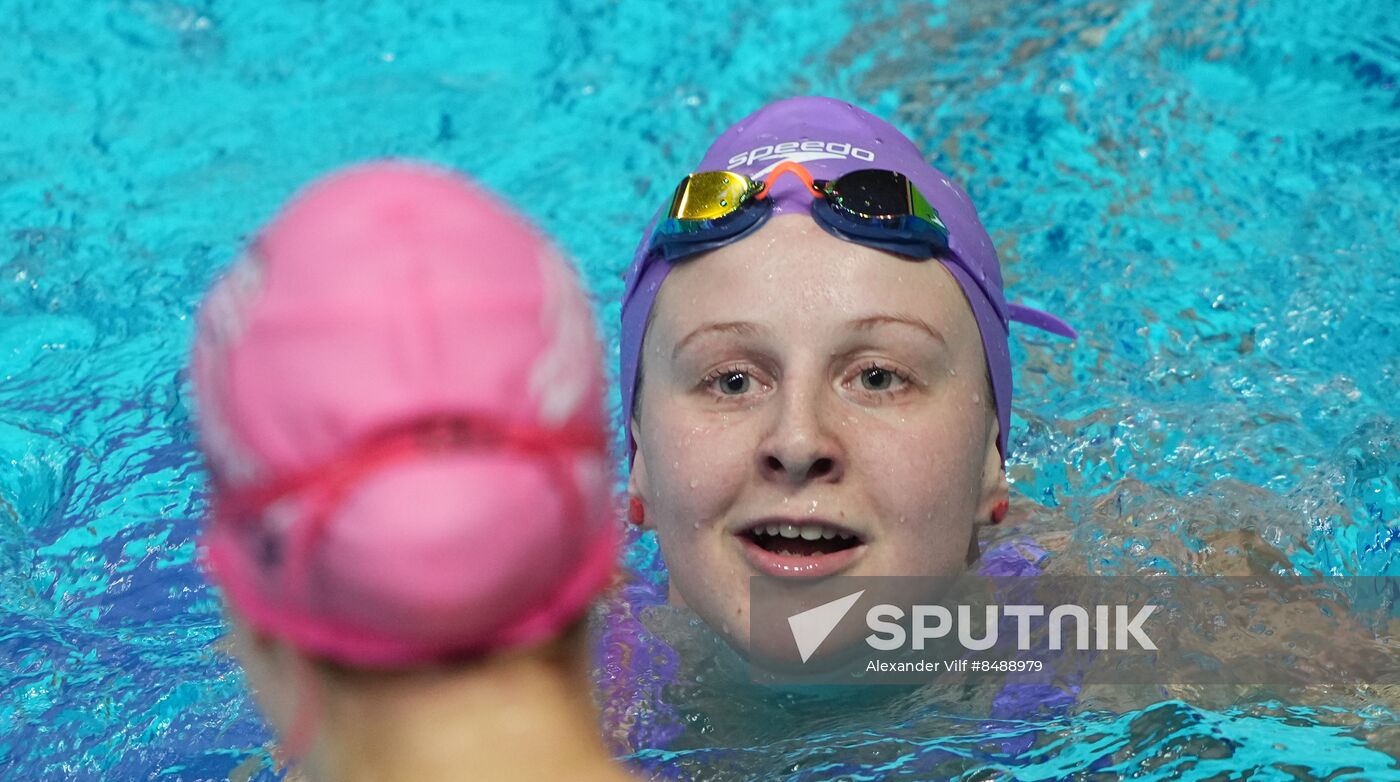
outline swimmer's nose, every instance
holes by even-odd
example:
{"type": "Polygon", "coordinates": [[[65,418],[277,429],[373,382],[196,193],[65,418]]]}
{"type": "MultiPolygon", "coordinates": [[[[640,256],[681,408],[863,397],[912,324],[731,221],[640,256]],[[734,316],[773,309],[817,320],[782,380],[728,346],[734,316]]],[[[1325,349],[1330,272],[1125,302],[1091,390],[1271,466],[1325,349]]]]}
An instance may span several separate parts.
{"type": "Polygon", "coordinates": [[[760,471],[766,480],[795,485],[811,482],[834,482],[840,480],[845,468],[845,455],[838,439],[832,436],[823,424],[819,404],[810,397],[795,395],[784,401],[772,429],[761,445],[758,454],[760,471]]]}

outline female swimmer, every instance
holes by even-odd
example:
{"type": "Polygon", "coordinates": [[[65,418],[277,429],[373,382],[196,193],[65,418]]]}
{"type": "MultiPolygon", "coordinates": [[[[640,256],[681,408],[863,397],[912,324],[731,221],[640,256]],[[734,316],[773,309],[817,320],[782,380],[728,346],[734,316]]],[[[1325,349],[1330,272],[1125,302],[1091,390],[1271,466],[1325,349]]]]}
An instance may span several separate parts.
{"type": "Polygon", "coordinates": [[[356,167],[317,182],[282,210],[202,306],[193,362],[201,445],[212,475],[212,514],[204,536],[207,571],[226,597],[234,646],[263,710],[312,780],[626,779],[601,746],[590,696],[582,624],[588,605],[613,575],[615,541],[602,376],[588,308],[567,267],[521,220],[462,178],[419,164],[379,163],[356,167]]]}
{"type": "Polygon", "coordinates": [[[1004,467],[1012,395],[1007,326],[1012,319],[1070,337],[1074,332],[1054,316],[1005,301],[996,251],[963,189],[924,161],[918,149],[891,125],[845,102],[805,96],[772,103],[727,130],[680,185],[646,234],[629,271],[622,312],[621,383],[630,425],[629,519],[657,532],[673,603],[689,607],[740,651],[749,648],[749,578],[758,575],[809,582],[836,575],[939,576],[958,574],[979,557],[976,525],[1001,520],[1009,499],[1004,467]]]}

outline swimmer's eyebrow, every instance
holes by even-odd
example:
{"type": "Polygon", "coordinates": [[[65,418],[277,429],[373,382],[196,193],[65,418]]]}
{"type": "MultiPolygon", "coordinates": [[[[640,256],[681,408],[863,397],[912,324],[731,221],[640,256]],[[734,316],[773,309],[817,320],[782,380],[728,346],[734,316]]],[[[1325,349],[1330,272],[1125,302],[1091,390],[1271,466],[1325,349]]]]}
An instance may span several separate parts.
{"type": "Polygon", "coordinates": [[[903,324],[923,331],[945,347],[947,346],[947,340],[935,327],[920,318],[902,315],[894,315],[883,314],[858,319],[851,322],[852,327],[859,330],[868,330],[880,325],[891,324],[903,324]]]}
{"type": "Polygon", "coordinates": [[[703,324],[691,332],[677,343],[672,356],[674,360],[688,344],[700,337],[715,333],[727,333],[745,336],[752,336],[758,334],[761,330],[758,326],[750,322],[738,321],[731,321],[727,322],[710,322],[703,324]]]}

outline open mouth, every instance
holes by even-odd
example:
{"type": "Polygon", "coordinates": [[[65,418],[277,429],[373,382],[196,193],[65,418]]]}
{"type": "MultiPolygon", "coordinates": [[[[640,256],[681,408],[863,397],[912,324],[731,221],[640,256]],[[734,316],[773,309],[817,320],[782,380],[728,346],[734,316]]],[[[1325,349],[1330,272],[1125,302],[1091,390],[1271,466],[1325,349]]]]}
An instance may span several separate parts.
{"type": "Polygon", "coordinates": [[[775,555],[801,557],[814,557],[839,553],[863,545],[864,541],[858,534],[821,522],[806,522],[799,524],[771,522],[757,524],[742,532],[741,536],[758,548],[775,555]]]}

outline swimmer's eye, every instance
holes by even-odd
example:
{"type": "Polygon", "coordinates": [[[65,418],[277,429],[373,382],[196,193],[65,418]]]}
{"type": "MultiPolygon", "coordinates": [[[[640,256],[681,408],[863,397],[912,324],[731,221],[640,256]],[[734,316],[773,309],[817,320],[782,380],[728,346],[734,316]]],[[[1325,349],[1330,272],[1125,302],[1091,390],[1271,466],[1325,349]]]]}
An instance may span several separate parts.
{"type": "Polygon", "coordinates": [[[862,386],[865,390],[876,391],[887,390],[893,386],[897,379],[893,372],[883,368],[874,367],[861,371],[861,380],[862,386]]]}
{"type": "Polygon", "coordinates": [[[857,382],[857,390],[864,393],[884,395],[897,394],[907,388],[911,383],[910,377],[903,372],[880,364],[869,363],[859,367],[857,377],[852,379],[857,382]]]}
{"type": "Polygon", "coordinates": [[[726,372],[710,381],[717,390],[726,395],[740,395],[748,391],[751,386],[751,379],[745,374],[741,372],[726,372]]]}
{"type": "Polygon", "coordinates": [[[748,372],[735,368],[724,368],[711,373],[704,378],[701,385],[718,395],[729,397],[741,396],[750,393],[753,389],[755,381],[748,372]]]}

